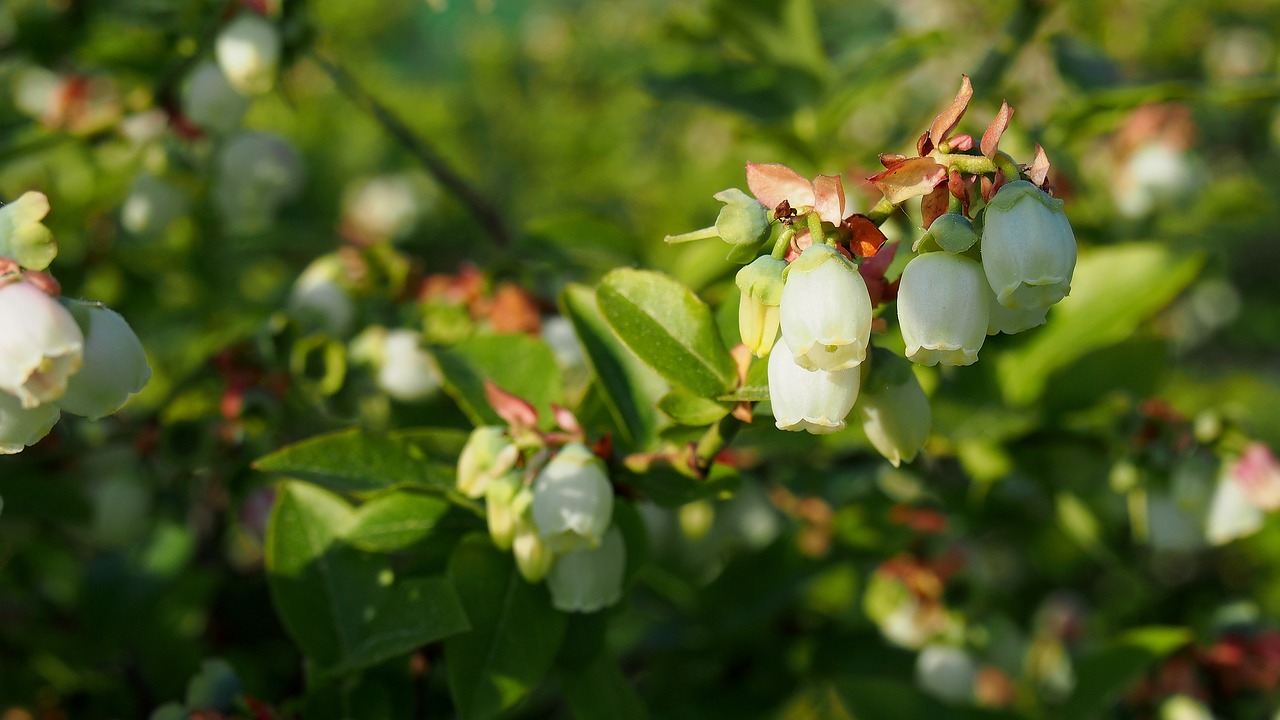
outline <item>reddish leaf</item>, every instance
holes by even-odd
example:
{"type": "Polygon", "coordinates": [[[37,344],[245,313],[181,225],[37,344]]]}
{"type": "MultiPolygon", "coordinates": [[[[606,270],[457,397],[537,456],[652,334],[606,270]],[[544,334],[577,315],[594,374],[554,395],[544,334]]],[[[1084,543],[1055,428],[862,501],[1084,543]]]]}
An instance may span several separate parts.
{"type": "Polygon", "coordinates": [[[814,205],[814,192],[812,183],[784,165],[747,163],[746,172],[748,186],[752,193],[766,208],[774,209],[785,200],[793,207],[810,206],[814,205]]]}
{"type": "Polygon", "coordinates": [[[885,279],[884,274],[892,262],[898,248],[899,244],[895,242],[884,246],[881,250],[858,265],[858,271],[866,283],[873,307],[890,298],[891,284],[885,279]]]}
{"type": "Polygon", "coordinates": [[[959,171],[952,170],[949,175],[947,184],[949,193],[961,201],[962,205],[962,212],[967,216],[969,212],[971,192],[972,185],[971,181],[966,181],[959,171]]]}
{"type": "Polygon", "coordinates": [[[840,176],[817,175],[812,184],[814,199],[814,208],[821,219],[834,225],[839,225],[843,218],[845,207],[845,195],[840,176]]]}
{"type": "Polygon", "coordinates": [[[855,255],[865,258],[875,257],[887,239],[878,226],[865,215],[855,214],[846,221],[846,225],[849,229],[852,235],[849,245],[855,255]]]}
{"type": "Polygon", "coordinates": [[[948,183],[939,183],[931,192],[923,197],[921,201],[921,211],[924,229],[928,229],[936,218],[948,211],[949,200],[948,183]]]}
{"type": "Polygon", "coordinates": [[[929,131],[929,136],[937,145],[947,140],[947,135],[953,131],[963,116],[973,95],[973,89],[968,75],[962,75],[962,84],[955,98],[934,120],[929,131]]]}
{"type": "Polygon", "coordinates": [[[881,153],[878,157],[880,162],[886,169],[890,169],[899,164],[907,159],[907,157],[899,154],[887,153],[881,153]]]}
{"type": "Polygon", "coordinates": [[[982,136],[980,145],[983,155],[989,158],[993,158],[998,150],[999,140],[1007,128],[1014,111],[1006,101],[1002,101],[1002,107],[982,136]]]}
{"type": "Polygon", "coordinates": [[[498,415],[510,425],[518,427],[536,427],[538,419],[537,411],[529,402],[517,396],[502,389],[490,380],[486,378],[484,382],[486,397],[489,403],[498,415]]]}
{"type": "Polygon", "coordinates": [[[951,152],[966,152],[974,147],[974,140],[972,135],[966,134],[958,134],[948,139],[948,145],[951,152]]]}
{"type": "Polygon", "coordinates": [[[580,434],[582,431],[581,425],[572,411],[568,409],[553,403],[551,406],[556,425],[566,432],[573,434],[580,434]]]}
{"type": "Polygon", "coordinates": [[[927,130],[920,136],[917,142],[917,152],[919,156],[924,156],[933,150],[934,144],[927,130]]]}
{"type": "Polygon", "coordinates": [[[1042,189],[1046,189],[1046,184],[1048,175],[1050,168],[1050,163],[1042,146],[1037,143],[1034,158],[1029,170],[1029,177],[1031,182],[1042,189]]]}
{"type": "Polygon", "coordinates": [[[993,179],[984,175],[981,180],[981,191],[984,202],[989,203],[998,191],[1005,183],[1006,179],[1002,171],[997,169],[993,179]]]}
{"type": "Polygon", "coordinates": [[[912,198],[927,194],[940,182],[946,178],[946,169],[930,158],[924,157],[917,157],[908,159],[868,179],[878,188],[891,203],[898,204],[912,198]]]}

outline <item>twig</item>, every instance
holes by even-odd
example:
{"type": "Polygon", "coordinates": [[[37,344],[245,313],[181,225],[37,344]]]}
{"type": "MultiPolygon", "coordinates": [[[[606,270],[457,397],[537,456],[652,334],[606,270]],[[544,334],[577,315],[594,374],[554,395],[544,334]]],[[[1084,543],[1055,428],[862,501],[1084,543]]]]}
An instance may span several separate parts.
{"type": "Polygon", "coordinates": [[[416,134],[395,114],[365,90],[350,73],[340,66],[313,51],[312,57],[333,80],[340,90],[359,107],[370,114],[390,135],[419,160],[424,167],[447,189],[463,203],[499,246],[507,247],[512,244],[513,234],[497,210],[482,193],[471,186],[462,176],[457,173],[439,153],[416,134]]]}

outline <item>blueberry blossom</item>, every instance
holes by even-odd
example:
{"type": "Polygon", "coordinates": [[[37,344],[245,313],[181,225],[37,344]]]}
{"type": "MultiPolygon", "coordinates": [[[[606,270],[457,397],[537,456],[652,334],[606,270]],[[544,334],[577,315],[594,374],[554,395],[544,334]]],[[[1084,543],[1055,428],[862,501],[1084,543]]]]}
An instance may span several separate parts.
{"type": "Polygon", "coordinates": [[[532,493],[525,485],[519,472],[509,472],[489,481],[484,494],[486,501],[486,520],[490,535],[496,547],[505,550],[511,549],[521,515],[526,514],[532,501],[532,493]]]}
{"type": "Polygon", "coordinates": [[[776,425],[779,429],[824,434],[835,432],[845,427],[845,420],[858,398],[861,370],[855,367],[837,371],[809,370],[799,365],[794,358],[784,336],[770,356],[768,367],[769,394],[776,425]]]}
{"type": "Polygon", "coordinates": [[[986,294],[988,290],[982,269],[973,259],[944,252],[934,252],[920,255],[910,261],[902,273],[897,300],[897,312],[908,359],[915,363],[932,366],[938,364],[961,366],[974,363],[985,340],[989,317],[986,294]]]}
{"type": "Polygon", "coordinates": [[[57,405],[45,404],[30,408],[24,408],[17,397],[0,391],[0,455],[20,453],[24,448],[34,444],[46,436],[57,422],[60,415],[57,405]]]}
{"type": "Polygon", "coordinates": [[[238,91],[247,96],[260,95],[269,91],[274,83],[281,47],[279,31],[273,23],[258,15],[251,13],[243,13],[222,29],[215,42],[215,52],[219,65],[231,85],[238,91]]]}
{"type": "Polygon", "coordinates": [[[778,334],[780,321],[780,305],[783,287],[783,277],[787,264],[783,261],[766,255],[758,258],[737,272],[736,282],[741,292],[739,311],[739,328],[742,341],[755,356],[762,357],[770,353],[778,334]]]}
{"type": "Polygon", "coordinates": [[[422,400],[436,393],[440,385],[431,356],[420,344],[421,338],[417,332],[405,329],[393,329],[386,332],[381,349],[382,353],[376,377],[377,385],[394,399],[406,402],[422,400]]]}
{"type": "Polygon", "coordinates": [[[914,459],[928,437],[931,427],[931,406],[909,363],[891,352],[877,348],[861,386],[860,401],[857,406],[863,429],[872,445],[895,467],[914,459]]]}
{"type": "Polygon", "coordinates": [[[70,301],[68,308],[81,329],[84,339],[82,368],[69,379],[65,394],[56,402],[63,411],[96,420],[116,412],[135,394],[141,391],[150,379],[151,372],[143,346],[130,326],[120,314],[100,304],[84,301],[70,301]]]}
{"type": "Polygon", "coordinates": [[[594,612],[614,604],[621,598],[626,559],[626,547],[621,533],[616,526],[608,529],[597,548],[591,549],[582,549],[557,556],[555,562],[546,578],[554,607],[565,612],[594,612]]]}
{"type": "Polygon", "coordinates": [[[858,366],[865,357],[869,341],[872,317],[872,306],[866,284],[854,265],[835,249],[823,243],[809,246],[788,268],[780,300],[780,321],[782,334],[795,359],[795,363],[806,369],[832,372],[858,366]]]}
{"type": "Polygon", "coordinates": [[[577,443],[568,443],[556,454],[538,474],[533,487],[532,517],[542,540],[550,549],[558,553],[569,552],[577,549],[598,547],[611,519],[613,504],[613,492],[602,462],[584,445],[577,443]]]}
{"type": "Polygon", "coordinates": [[[983,269],[1000,305],[1014,309],[1049,307],[1068,295],[1077,254],[1074,234],[1062,208],[1063,202],[1048,195],[1028,181],[1019,180],[1004,185],[985,208],[981,250],[983,269]]]}
{"type": "Polygon", "coordinates": [[[995,335],[1000,333],[1014,334],[1045,324],[1049,307],[1029,307],[1017,309],[1009,308],[1000,304],[995,295],[988,284],[987,289],[988,309],[989,313],[987,331],[987,335],[995,335]]]}
{"type": "MultiPolygon", "coordinates": [[[[518,450],[508,437],[505,428],[498,426],[481,426],[473,430],[459,455],[456,482],[458,490],[469,498],[485,497],[491,483],[500,477],[507,475],[517,461],[518,450]]],[[[510,486],[510,496],[502,498],[510,502],[521,485],[510,486]]]]}
{"type": "Polygon", "coordinates": [[[29,409],[61,398],[66,391],[68,380],[81,367],[84,347],[84,336],[72,315],[60,303],[30,282],[19,280],[10,280],[0,288],[0,391],[16,396],[23,408],[29,409]]]}
{"type": "Polygon", "coordinates": [[[181,95],[183,115],[194,125],[204,131],[221,134],[230,133],[238,127],[251,101],[234,89],[218,65],[207,60],[197,65],[183,83],[181,95]]]}
{"type": "Polygon", "coordinates": [[[512,546],[513,555],[519,572],[527,582],[535,583],[544,579],[551,570],[557,558],[557,554],[548,547],[532,522],[521,520],[517,524],[512,546]]]}
{"type": "Polygon", "coordinates": [[[10,258],[27,269],[44,270],[56,255],[57,249],[51,231],[40,221],[48,214],[50,207],[47,196],[39,192],[31,191],[23,194],[13,201],[0,206],[0,257],[10,258]]]}

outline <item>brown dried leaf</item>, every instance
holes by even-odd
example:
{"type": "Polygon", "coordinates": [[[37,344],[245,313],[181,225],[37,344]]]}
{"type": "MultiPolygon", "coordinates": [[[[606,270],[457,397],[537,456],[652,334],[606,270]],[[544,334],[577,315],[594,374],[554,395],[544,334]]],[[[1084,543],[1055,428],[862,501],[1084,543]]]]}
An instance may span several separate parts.
{"type": "Polygon", "coordinates": [[[993,158],[998,150],[999,140],[1007,128],[1014,111],[1006,101],[1002,101],[1002,107],[982,136],[980,145],[983,155],[989,158],[993,158]]]}
{"type": "Polygon", "coordinates": [[[846,226],[850,231],[852,236],[849,244],[853,253],[859,257],[868,258],[876,256],[887,238],[876,224],[864,215],[855,214],[846,221],[846,226]]]}
{"type": "Polygon", "coordinates": [[[953,131],[963,116],[973,95],[973,89],[968,75],[962,75],[962,84],[955,98],[934,120],[929,131],[929,136],[935,144],[940,144],[947,140],[947,135],[953,131]]]}
{"type": "Polygon", "coordinates": [[[509,424],[516,427],[536,427],[538,418],[536,409],[527,401],[513,394],[502,389],[486,377],[484,381],[486,399],[498,415],[509,424]]]}
{"type": "Polygon", "coordinates": [[[987,176],[982,176],[981,181],[981,191],[984,202],[989,203],[1006,181],[1003,171],[997,169],[994,175],[994,179],[987,176]]]}
{"type": "Polygon", "coordinates": [[[882,153],[878,156],[880,162],[886,169],[890,169],[899,164],[907,159],[907,157],[899,154],[887,153],[882,153]]]}
{"type": "Polygon", "coordinates": [[[1033,161],[1029,169],[1028,175],[1031,182],[1042,189],[1046,189],[1047,180],[1050,167],[1050,162],[1042,146],[1037,144],[1035,150],[1033,161]]]}
{"type": "Polygon", "coordinates": [[[961,201],[963,214],[968,216],[971,199],[971,191],[972,185],[970,181],[966,181],[962,174],[956,170],[952,170],[949,175],[947,185],[949,193],[961,201]]]}
{"type": "Polygon", "coordinates": [[[938,184],[931,192],[923,197],[921,201],[921,211],[924,229],[928,229],[936,218],[948,211],[949,195],[948,189],[949,183],[944,182],[938,184]]]}
{"type": "Polygon", "coordinates": [[[879,189],[889,201],[895,205],[915,197],[927,194],[940,182],[946,178],[946,168],[927,157],[917,157],[908,159],[868,179],[879,189]]]}
{"type": "Polygon", "coordinates": [[[926,130],[920,137],[917,142],[917,152],[919,156],[924,156],[933,150],[934,144],[931,139],[928,131],[926,130]]]}
{"type": "Polygon", "coordinates": [[[769,209],[775,209],[784,201],[790,202],[791,207],[813,206],[814,202],[814,193],[812,183],[784,165],[778,164],[768,164],[746,163],[746,175],[749,188],[758,201],[769,209]]]}

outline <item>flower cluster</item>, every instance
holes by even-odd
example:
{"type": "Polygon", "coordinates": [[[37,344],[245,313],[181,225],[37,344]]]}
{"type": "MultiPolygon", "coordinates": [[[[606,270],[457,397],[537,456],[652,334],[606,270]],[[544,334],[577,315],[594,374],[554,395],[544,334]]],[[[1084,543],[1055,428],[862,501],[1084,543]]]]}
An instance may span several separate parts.
{"type": "Polygon", "coordinates": [[[716,236],[733,246],[728,258],[746,265],[738,274],[740,335],[745,346],[758,357],[768,356],[769,395],[778,428],[822,434],[840,431],[855,405],[870,442],[895,465],[913,458],[927,437],[931,421],[929,403],[908,364],[888,351],[872,352],[872,328],[883,332],[888,323],[876,314],[878,305],[893,300],[907,360],[914,364],[963,366],[975,363],[987,335],[1016,333],[1045,323],[1048,308],[1068,295],[1076,260],[1076,241],[1060,201],[1047,192],[1048,161],[1039,147],[1031,165],[1018,165],[997,146],[1013,112],[1006,103],[978,143],[972,136],[954,133],[973,92],[966,77],[957,98],[936,119],[917,144],[918,156],[881,155],[886,170],[870,178],[885,198],[865,216],[847,208],[841,177],[820,175],[809,181],[783,165],[747,164],[747,183],[754,197],[733,189],[714,196],[726,204],[714,228],[668,238],[668,243],[716,236]],[[884,275],[897,249],[877,228],[899,204],[920,197],[925,233],[911,248],[916,254],[891,283],[884,275]],[[771,228],[778,230],[770,247],[771,228]]]}
{"type": "Polygon", "coordinates": [[[471,499],[485,498],[489,534],[497,547],[513,552],[518,572],[531,584],[545,580],[555,607],[566,612],[593,612],[613,604],[621,598],[627,549],[621,532],[613,521],[614,493],[604,464],[583,441],[582,431],[571,414],[562,408],[556,408],[556,422],[564,432],[538,432],[536,411],[528,403],[489,384],[487,388],[490,401],[509,426],[480,426],[473,431],[458,458],[457,489],[471,499]]]}
{"type": "Polygon", "coordinates": [[[29,192],[0,208],[0,454],[15,454],[46,436],[57,422],[62,411],[96,420],[119,410],[151,377],[143,346],[121,315],[95,302],[59,299],[58,283],[43,271],[57,252],[50,232],[41,222],[49,210],[48,198],[41,193],[29,192]]]}

